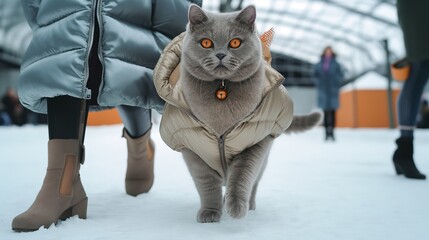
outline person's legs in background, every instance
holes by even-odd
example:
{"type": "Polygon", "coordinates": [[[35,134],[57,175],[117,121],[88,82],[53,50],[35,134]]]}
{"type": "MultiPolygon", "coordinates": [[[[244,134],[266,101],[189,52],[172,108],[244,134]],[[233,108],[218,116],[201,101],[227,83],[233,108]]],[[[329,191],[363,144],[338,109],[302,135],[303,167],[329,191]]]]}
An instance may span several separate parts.
{"type": "Polygon", "coordinates": [[[27,211],[15,217],[12,223],[12,229],[16,231],[33,231],[38,230],[42,225],[46,228],[60,220],[76,215],[82,218],[86,218],[87,204],[87,197],[81,182],[79,173],[80,165],[84,160],[84,153],[83,142],[86,124],[87,112],[86,101],[68,96],[61,96],[48,99],[48,128],[49,132],[48,153],[48,163],[47,172],[42,187],[37,196],[34,202],[27,211]]]}
{"type": "Polygon", "coordinates": [[[411,64],[411,69],[409,78],[405,82],[400,94],[397,106],[400,132],[400,137],[396,140],[397,148],[394,153],[393,160],[396,171],[398,175],[403,174],[408,178],[423,179],[427,177],[420,172],[414,164],[413,155],[413,141],[414,137],[413,135],[423,90],[429,78],[429,59],[411,64]]]}
{"type": "Polygon", "coordinates": [[[330,139],[335,140],[333,133],[335,124],[335,111],[333,110],[324,110],[324,118],[325,136],[325,141],[329,140],[330,139]]]}
{"type": "Polygon", "coordinates": [[[331,110],[331,130],[330,134],[331,134],[330,136],[333,141],[335,141],[334,131],[336,123],[336,110],[331,110]]]}
{"type": "Polygon", "coordinates": [[[324,110],[324,120],[325,136],[325,141],[327,141],[329,137],[329,110],[324,110]]]}
{"type": "Polygon", "coordinates": [[[125,181],[126,193],[133,196],[148,192],[152,187],[154,179],[154,144],[150,137],[150,132],[152,124],[151,121],[151,110],[139,107],[127,106],[123,105],[117,107],[120,116],[124,125],[123,136],[127,141],[128,158],[127,159],[127,168],[125,181]]]}

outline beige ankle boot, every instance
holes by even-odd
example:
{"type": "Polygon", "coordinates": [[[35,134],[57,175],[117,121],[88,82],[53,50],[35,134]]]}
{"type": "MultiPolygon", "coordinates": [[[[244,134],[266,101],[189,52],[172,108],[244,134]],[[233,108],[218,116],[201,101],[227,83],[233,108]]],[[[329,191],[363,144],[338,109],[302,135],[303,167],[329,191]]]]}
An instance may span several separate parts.
{"type": "Polygon", "coordinates": [[[28,210],[14,218],[12,225],[13,231],[33,231],[37,230],[42,226],[48,228],[52,223],[56,223],[59,220],[63,220],[74,215],[78,215],[81,218],[85,219],[87,210],[87,197],[82,185],[79,174],[80,164],[80,145],[77,139],[56,139],[48,141],[48,166],[46,175],[42,186],[35,200],[28,210]]]}
{"type": "Polygon", "coordinates": [[[154,144],[150,137],[150,130],[144,135],[138,138],[131,138],[128,134],[124,128],[123,130],[123,136],[127,141],[128,156],[127,163],[127,167],[125,183],[126,190],[127,194],[132,196],[136,196],[142,193],[148,192],[151,188],[153,184],[154,178],[154,144]]]}

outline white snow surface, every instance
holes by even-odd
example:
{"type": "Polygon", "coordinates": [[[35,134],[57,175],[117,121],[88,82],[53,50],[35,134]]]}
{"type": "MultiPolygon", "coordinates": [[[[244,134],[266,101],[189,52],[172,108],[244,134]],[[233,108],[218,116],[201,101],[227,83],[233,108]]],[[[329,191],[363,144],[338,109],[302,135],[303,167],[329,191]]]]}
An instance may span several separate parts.
{"type": "MultiPolygon", "coordinates": [[[[32,126],[0,128],[0,190],[0,240],[25,239],[99,240],[116,239],[187,239],[244,239],[343,240],[380,240],[429,239],[429,181],[410,180],[395,175],[391,159],[395,147],[394,140],[398,135],[398,130],[380,129],[337,129],[336,143],[323,141],[323,128],[317,128],[304,133],[280,136],[274,144],[267,168],[259,186],[256,202],[256,210],[250,212],[244,219],[236,220],[224,213],[220,223],[202,224],[196,222],[196,213],[199,208],[199,197],[180,153],[175,152],[167,147],[160,138],[157,125],[153,126],[152,135],[156,145],[155,184],[149,193],[134,198],[125,194],[124,179],[126,164],[126,142],[121,136],[122,125],[97,127],[88,127],[86,135],[86,161],[81,170],[81,177],[89,199],[88,218],[84,220],[74,217],[45,229],[29,233],[16,233],[11,230],[11,220],[30,206],[40,188],[45,172],[47,160],[47,126],[32,126]]],[[[429,174],[429,131],[419,130],[415,134],[415,160],[420,170],[429,174]]]]}

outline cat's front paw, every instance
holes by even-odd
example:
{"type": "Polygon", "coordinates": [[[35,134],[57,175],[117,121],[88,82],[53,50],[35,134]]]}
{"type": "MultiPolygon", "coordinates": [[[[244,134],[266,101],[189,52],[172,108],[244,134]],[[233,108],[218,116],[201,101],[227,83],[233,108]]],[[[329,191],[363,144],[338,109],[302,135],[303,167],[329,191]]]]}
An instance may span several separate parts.
{"type": "Polygon", "coordinates": [[[207,208],[203,208],[199,210],[197,216],[197,221],[200,223],[206,223],[219,222],[221,217],[222,213],[221,211],[217,209],[207,208]]]}
{"type": "Polygon", "coordinates": [[[234,218],[239,219],[240,219],[246,216],[249,208],[249,204],[248,201],[243,200],[238,197],[229,195],[231,196],[225,196],[225,209],[228,215],[229,215],[234,218]]]}

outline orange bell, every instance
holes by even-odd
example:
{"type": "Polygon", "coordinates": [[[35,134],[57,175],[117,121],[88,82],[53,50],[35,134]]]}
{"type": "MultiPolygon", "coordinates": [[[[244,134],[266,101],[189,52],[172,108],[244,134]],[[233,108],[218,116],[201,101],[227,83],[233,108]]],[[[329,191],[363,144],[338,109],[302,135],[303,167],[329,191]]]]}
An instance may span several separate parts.
{"type": "Polygon", "coordinates": [[[219,88],[216,92],[216,98],[219,100],[223,100],[227,98],[227,93],[226,89],[222,88],[220,90],[219,88]]]}
{"type": "Polygon", "coordinates": [[[221,82],[221,86],[219,88],[216,92],[216,97],[217,99],[222,101],[223,100],[227,98],[227,93],[225,83],[223,79],[221,82]]]}

